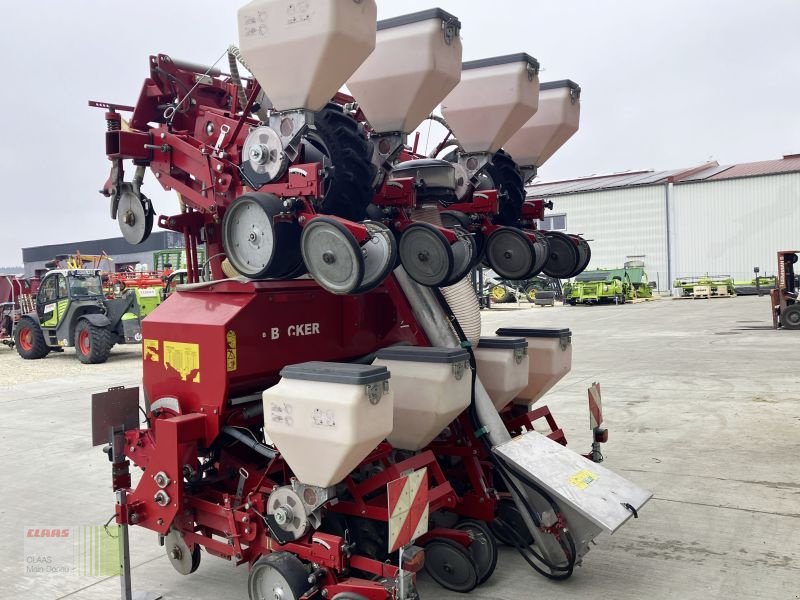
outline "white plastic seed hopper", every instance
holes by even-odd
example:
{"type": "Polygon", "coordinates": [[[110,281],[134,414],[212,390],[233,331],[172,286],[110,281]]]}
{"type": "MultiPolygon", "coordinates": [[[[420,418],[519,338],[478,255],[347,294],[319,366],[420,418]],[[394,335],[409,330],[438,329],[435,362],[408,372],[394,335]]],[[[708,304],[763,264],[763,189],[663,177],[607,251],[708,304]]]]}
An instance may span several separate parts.
{"type": "Polygon", "coordinates": [[[514,400],[516,404],[532,405],[538,400],[566,375],[571,371],[572,354],[571,331],[567,328],[501,328],[496,331],[496,336],[508,336],[512,338],[525,338],[528,343],[528,352],[529,366],[527,386],[517,394],[514,400]]]}
{"type": "Polygon", "coordinates": [[[505,143],[504,148],[515,160],[526,173],[526,179],[531,179],[542,165],[578,131],[580,116],[580,87],[570,80],[541,83],[540,87],[539,108],[535,115],[516,133],[505,143]]]}
{"type": "Polygon", "coordinates": [[[472,374],[469,365],[469,353],[462,348],[396,346],[380,350],[373,364],[384,366],[391,372],[394,398],[394,429],[387,439],[395,448],[414,451],[422,449],[435,439],[455,418],[469,406],[471,398],[472,374]]]}
{"type": "Polygon", "coordinates": [[[378,21],[376,48],[348,81],[348,88],[358,102],[373,129],[374,163],[385,172],[390,170],[393,162],[406,143],[407,134],[416,129],[431,112],[459,82],[461,77],[462,44],[460,38],[460,22],[456,17],[438,8],[378,21]]]}
{"type": "Polygon", "coordinates": [[[474,351],[478,375],[495,407],[499,411],[511,402],[528,385],[529,373],[528,342],[520,337],[481,337],[478,345],[474,351]]]}
{"type": "Polygon", "coordinates": [[[393,395],[388,384],[390,374],[385,366],[375,366],[344,363],[309,362],[285,367],[281,372],[282,379],[279,383],[263,392],[264,416],[264,429],[284,458],[298,480],[304,484],[325,487],[340,483],[384,439],[391,433],[393,422],[393,395]]]}
{"type": "Polygon", "coordinates": [[[359,103],[369,122],[377,132],[394,132],[409,133],[415,129],[460,81],[462,50],[460,36],[460,23],[456,17],[438,8],[378,21],[376,46],[374,51],[363,63],[348,81],[348,88],[359,103]]]}
{"type": "Polygon", "coordinates": [[[252,73],[278,110],[304,109],[314,111],[321,110],[375,48],[377,8],[374,0],[254,0],[238,10],[240,49],[252,73]]]}
{"type": "Polygon", "coordinates": [[[537,112],[539,96],[538,61],[527,54],[521,53],[467,62],[463,63],[461,81],[442,103],[442,113],[466,153],[490,153],[496,151],[537,112]]]}

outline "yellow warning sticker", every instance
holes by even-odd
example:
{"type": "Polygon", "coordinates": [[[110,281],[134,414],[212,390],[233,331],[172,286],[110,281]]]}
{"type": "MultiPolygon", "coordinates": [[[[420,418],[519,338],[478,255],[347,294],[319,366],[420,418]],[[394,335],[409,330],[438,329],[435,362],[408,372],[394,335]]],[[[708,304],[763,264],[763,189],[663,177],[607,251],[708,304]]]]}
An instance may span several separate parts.
{"type": "Polygon", "coordinates": [[[229,330],[226,335],[226,340],[227,346],[226,353],[227,371],[230,372],[237,370],[237,340],[235,331],[229,330]]]}
{"type": "Polygon", "coordinates": [[[182,380],[196,383],[200,383],[199,358],[199,344],[193,343],[184,343],[164,341],[163,346],[164,355],[163,359],[165,367],[171,367],[180,374],[182,380]]]}
{"type": "Polygon", "coordinates": [[[592,483],[598,479],[597,475],[585,469],[579,471],[569,478],[569,483],[579,489],[585,489],[592,483]]]}
{"type": "Polygon", "coordinates": [[[142,349],[143,347],[143,360],[145,361],[160,362],[159,349],[159,341],[152,339],[144,339],[142,349]]]}

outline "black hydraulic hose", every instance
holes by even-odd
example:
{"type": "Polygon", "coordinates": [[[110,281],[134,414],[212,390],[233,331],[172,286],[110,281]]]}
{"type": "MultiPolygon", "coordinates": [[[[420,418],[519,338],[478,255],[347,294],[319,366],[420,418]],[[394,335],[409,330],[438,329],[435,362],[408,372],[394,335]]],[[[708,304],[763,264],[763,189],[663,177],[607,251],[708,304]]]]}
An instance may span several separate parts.
{"type": "Polygon", "coordinates": [[[233,438],[265,457],[271,460],[277,456],[277,452],[265,445],[259,442],[253,437],[248,436],[240,430],[230,426],[221,427],[221,432],[233,438]]]}

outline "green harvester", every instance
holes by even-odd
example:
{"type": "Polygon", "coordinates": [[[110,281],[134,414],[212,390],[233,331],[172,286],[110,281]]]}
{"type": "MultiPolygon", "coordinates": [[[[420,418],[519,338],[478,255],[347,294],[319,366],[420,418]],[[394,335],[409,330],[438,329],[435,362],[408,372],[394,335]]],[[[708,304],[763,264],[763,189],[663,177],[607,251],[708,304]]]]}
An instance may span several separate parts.
{"type": "Polygon", "coordinates": [[[565,302],[570,305],[583,304],[615,303],[620,304],[639,298],[652,298],[652,289],[644,268],[636,266],[619,269],[599,269],[591,271],[585,271],[576,277],[573,282],[565,284],[564,289],[565,302]]]}

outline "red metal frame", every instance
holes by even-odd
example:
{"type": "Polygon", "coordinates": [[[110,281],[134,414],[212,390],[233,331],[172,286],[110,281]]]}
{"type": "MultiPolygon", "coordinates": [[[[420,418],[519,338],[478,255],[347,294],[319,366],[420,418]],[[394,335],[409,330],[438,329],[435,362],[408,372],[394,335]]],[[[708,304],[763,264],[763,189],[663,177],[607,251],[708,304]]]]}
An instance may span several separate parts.
{"type": "MultiPolygon", "coordinates": [[[[322,567],[316,586],[330,597],[344,590],[378,600],[391,594],[379,583],[351,576],[350,569],[390,578],[397,577],[397,567],[357,554],[344,538],[318,531],[282,546],[271,537],[262,515],[273,488],[290,483],[292,474],[280,456],[270,461],[240,445],[220,445],[220,432],[224,426],[259,427],[263,417],[245,411],[260,404],[260,391],[276,383],[284,365],[311,360],[350,361],[392,344],[430,345],[397,282],[391,275],[377,289],[359,296],[330,295],[311,280],[243,282],[223,279],[221,225],[225,211],[237,197],[251,190],[239,169],[248,129],[260,123],[247,116],[260,90],[256,81],[245,81],[246,106],[242,107],[232,80],[210,68],[188,65],[161,54],[150,57],[150,76],[145,80],[135,107],[90,102],[107,110],[106,152],[113,165],[103,191],[109,197],[123,180],[123,159],[150,167],[163,189],[179,192],[183,208],[181,214],[159,217],[158,226],[184,235],[189,283],[199,282],[198,243],[205,242],[214,281],[204,286],[174,293],[142,323],[144,393],[151,403],[177,398],[177,411],[162,403],[148,413],[149,427],[125,432],[124,456],[111,467],[114,489],[129,489],[128,505],[118,507],[117,522],[143,526],[163,534],[176,527],[191,547],[199,543],[210,553],[243,565],[279,548],[322,567]],[[132,489],[128,460],[145,470],[137,486],[132,489]],[[215,472],[202,486],[191,481],[200,468],[215,472]],[[237,497],[237,478],[247,472],[242,495],[237,497]],[[118,111],[132,112],[129,124],[124,123],[118,111]],[[158,484],[156,474],[167,473],[169,482],[158,484]],[[180,360],[169,358],[177,346],[183,354],[180,360]]],[[[493,521],[498,498],[489,451],[465,412],[447,429],[448,433],[421,453],[406,457],[384,442],[361,465],[378,468],[377,473],[359,481],[351,476],[345,482],[349,494],[328,508],[334,513],[388,522],[385,485],[411,469],[429,469],[430,511],[451,510],[464,517],[493,521]]],[[[295,219],[303,227],[318,217],[312,200],[325,196],[320,163],[305,163],[303,151],[281,179],[258,189],[293,201],[292,209],[277,219],[295,219]]],[[[373,201],[383,212],[382,221],[399,235],[411,224],[410,211],[417,206],[415,182],[411,177],[383,181],[373,201]]],[[[486,237],[499,227],[491,223],[498,210],[497,190],[480,191],[449,207],[473,216],[470,232],[486,237]]],[[[566,445],[566,440],[545,407],[521,415],[508,409],[502,416],[512,434],[544,418],[551,429],[550,437],[566,445]]],[[[466,546],[472,541],[465,532],[436,528],[417,542],[422,545],[435,537],[446,537],[466,546]]],[[[523,206],[523,216],[532,224],[544,214],[544,201],[531,201],[523,206]]],[[[335,217],[362,243],[369,239],[365,226],[335,217]]],[[[451,244],[458,239],[452,230],[438,228],[451,244]]],[[[339,93],[333,100],[344,106],[354,99],[339,93]]],[[[401,160],[420,158],[415,150],[401,152],[401,160]]],[[[370,128],[359,108],[354,117],[370,128]]]]}

